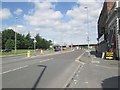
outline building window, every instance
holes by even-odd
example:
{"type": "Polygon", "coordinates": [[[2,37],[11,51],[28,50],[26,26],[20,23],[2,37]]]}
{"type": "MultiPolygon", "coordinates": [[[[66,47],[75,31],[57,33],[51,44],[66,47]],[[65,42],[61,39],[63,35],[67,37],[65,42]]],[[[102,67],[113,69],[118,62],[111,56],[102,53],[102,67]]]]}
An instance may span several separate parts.
{"type": "Polygon", "coordinates": [[[120,18],[118,24],[119,22],[119,31],[118,32],[120,36],[120,18]]]}
{"type": "Polygon", "coordinates": [[[119,22],[119,31],[120,29],[120,18],[118,24],[119,22]]]}

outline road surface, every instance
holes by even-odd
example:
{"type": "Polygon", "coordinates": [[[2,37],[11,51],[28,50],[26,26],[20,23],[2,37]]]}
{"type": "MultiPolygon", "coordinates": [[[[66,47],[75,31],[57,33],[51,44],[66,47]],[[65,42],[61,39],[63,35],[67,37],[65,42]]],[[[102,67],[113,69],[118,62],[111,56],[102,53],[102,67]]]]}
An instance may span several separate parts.
{"type": "MultiPolygon", "coordinates": [[[[3,57],[2,72],[3,73],[0,73],[2,76],[2,84],[3,88],[30,88],[33,90],[36,88],[118,88],[118,82],[120,77],[118,74],[118,61],[113,60],[104,60],[95,56],[91,54],[90,58],[85,51],[86,50],[75,50],[73,51],[59,52],[55,53],[45,54],[41,55],[33,56],[30,58],[20,57],[17,59],[13,59],[13,57],[12,57],[5,59],[3,57]]],[[[113,90],[117,90],[119,89],[115,89],[113,90]]]]}
{"type": "Polygon", "coordinates": [[[78,50],[75,51],[72,51],[64,53],[58,52],[57,54],[42,56],[38,56],[31,58],[20,59],[11,61],[11,59],[6,61],[5,62],[3,58],[2,74],[2,79],[3,88],[63,88],[61,87],[65,88],[65,87],[69,81],[70,78],[74,71],[79,67],[80,63],[79,63],[75,61],[77,57],[81,55],[84,51],[78,50]]]}

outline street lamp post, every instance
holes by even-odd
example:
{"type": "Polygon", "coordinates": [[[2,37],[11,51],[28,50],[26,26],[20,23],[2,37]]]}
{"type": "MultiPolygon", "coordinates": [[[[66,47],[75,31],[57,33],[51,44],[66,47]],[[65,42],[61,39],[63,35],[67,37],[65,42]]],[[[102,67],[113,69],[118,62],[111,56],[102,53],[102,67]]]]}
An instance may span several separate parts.
{"type": "Polygon", "coordinates": [[[36,46],[36,42],[37,42],[35,38],[34,39],[33,43],[34,41],[34,51],[35,53],[36,46]]]}
{"type": "Polygon", "coordinates": [[[15,53],[16,55],[17,47],[17,33],[16,35],[17,24],[16,24],[18,17],[16,17],[15,20],[16,27],[15,28],[15,53]]]}
{"type": "MultiPolygon", "coordinates": [[[[87,32],[87,36],[88,48],[88,54],[90,57],[89,45],[89,40],[90,42],[89,37],[89,28],[86,29],[88,29],[87,32]]],[[[87,28],[88,26],[88,7],[85,7],[85,8],[87,11],[87,21],[86,19],[87,23],[87,28]]]]}
{"type": "Polygon", "coordinates": [[[117,24],[116,37],[116,41],[117,45],[116,43],[117,51],[116,49],[117,53],[117,58],[120,59],[120,39],[119,41],[120,37],[119,33],[120,27],[120,19],[119,14],[120,6],[119,5],[120,1],[118,0],[116,2],[116,10],[115,8],[117,15],[117,24]]]}

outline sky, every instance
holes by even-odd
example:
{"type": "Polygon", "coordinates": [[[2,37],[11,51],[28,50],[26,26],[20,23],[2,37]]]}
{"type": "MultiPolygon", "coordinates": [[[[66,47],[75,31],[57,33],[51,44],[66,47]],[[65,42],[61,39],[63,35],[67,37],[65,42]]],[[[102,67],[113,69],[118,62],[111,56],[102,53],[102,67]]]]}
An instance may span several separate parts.
{"type": "Polygon", "coordinates": [[[12,29],[19,33],[24,34],[30,33],[33,38],[34,38],[37,33],[44,38],[54,41],[54,43],[59,44],[87,44],[87,36],[89,35],[91,45],[92,44],[96,44],[97,42],[97,22],[102,8],[103,2],[98,2],[97,0],[93,0],[90,2],[77,2],[79,1],[73,2],[2,2],[2,8],[0,8],[0,20],[2,20],[2,30],[6,29],[7,28],[12,29]],[[84,7],[88,7],[87,9],[84,7]]]}

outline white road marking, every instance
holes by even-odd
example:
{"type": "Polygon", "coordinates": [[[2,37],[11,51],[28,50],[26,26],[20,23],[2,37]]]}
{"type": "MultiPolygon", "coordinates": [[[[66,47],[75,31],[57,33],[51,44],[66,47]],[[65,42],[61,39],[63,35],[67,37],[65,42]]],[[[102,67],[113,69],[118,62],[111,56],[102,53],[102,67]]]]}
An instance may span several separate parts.
{"type": "Polygon", "coordinates": [[[51,59],[48,59],[40,61],[38,62],[43,62],[51,60],[53,60],[53,58],[49,58],[51,59]]]}
{"type": "Polygon", "coordinates": [[[97,66],[110,69],[118,69],[118,68],[105,66],[99,65],[95,65],[97,66]]]}
{"type": "Polygon", "coordinates": [[[74,83],[77,84],[77,82],[74,83]]]}
{"type": "Polygon", "coordinates": [[[83,63],[82,66],[81,65],[78,65],[78,67],[75,69],[74,73],[71,76],[66,82],[63,88],[66,88],[67,85],[71,80],[77,71],[77,72],[78,70],[81,71],[84,65],[83,63]],[[79,68],[81,69],[79,70],[79,68]],[[81,66],[81,67],[80,67],[81,66]]]}
{"type": "Polygon", "coordinates": [[[76,76],[78,77],[80,75],[77,74],[76,76]]]}
{"type": "MultiPolygon", "coordinates": [[[[24,66],[12,69],[13,70],[10,70],[0,73],[0,75],[10,72],[22,69],[28,67],[28,65],[27,65],[25,66],[24,66]]],[[[39,62],[43,62],[48,61],[53,59],[54,58],[49,58],[51,59],[47,59],[39,62]]]]}
{"type": "Polygon", "coordinates": [[[9,70],[2,73],[3,74],[4,74],[12,71],[13,70],[9,70]]]}
{"type": "Polygon", "coordinates": [[[77,82],[77,80],[74,80],[74,82],[77,82]]]}
{"type": "Polygon", "coordinates": [[[79,64],[78,66],[75,70],[74,72],[70,77],[69,79],[68,77],[68,79],[64,85],[63,88],[67,88],[66,87],[73,77],[79,68],[80,66],[79,64]]]}
{"type": "Polygon", "coordinates": [[[96,57],[94,57],[92,58],[91,56],[92,61],[91,59],[91,63],[96,64],[101,62],[99,61],[92,59],[96,57]]]}
{"type": "Polygon", "coordinates": [[[89,83],[87,82],[83,82],[87,84],[89,83]]]}
{"type": "Polygon", "coordinates": [[[77,84],[77,81],[79,80],[74,80],[74,84],[77,84]]]}
{"type": "MultiPolygon", "coordinates": [[[[30,58],[35,58],[41,56],[42,57],[46,56],[50,56],[54,55],[67,53],[72,52],[74,51],[65,51],[63,52],[57,52],[46,54],[44,54],[40,55],[42,54],[38,55],[29,57],[25,57],[20,59],[16,58],[17,59],[12,59],[12,61],[20,60],[20,61],[24,60],[28,60],[30,58]]],[[[0,63],[1,66],[3,63],[0,63]]]]}
{"type": "Polygon", "coordinates": [[[100,61],[98,61],[92,60],[91,63],[100,63],[100,61]]]}
{"type": "Polygon", "coordinates": [[[28,65],[22,67],[20,67],[10,70],[0,73],[0,75],[3,74],[7,73],[18,70],[28,67],[28,65]]]}

